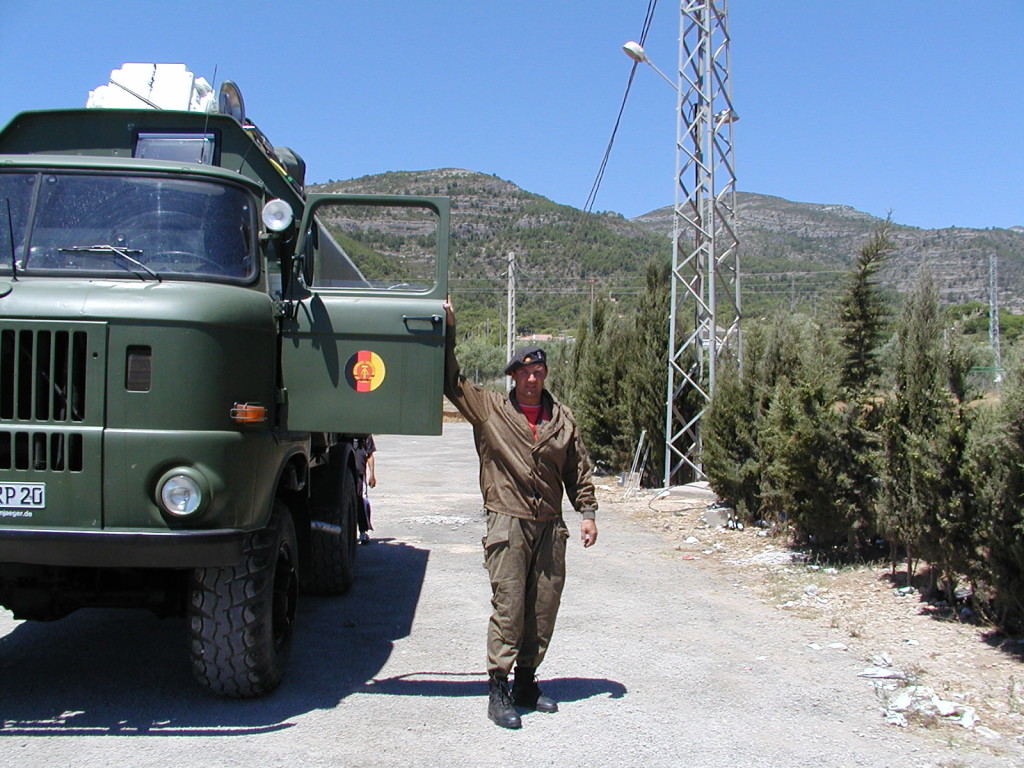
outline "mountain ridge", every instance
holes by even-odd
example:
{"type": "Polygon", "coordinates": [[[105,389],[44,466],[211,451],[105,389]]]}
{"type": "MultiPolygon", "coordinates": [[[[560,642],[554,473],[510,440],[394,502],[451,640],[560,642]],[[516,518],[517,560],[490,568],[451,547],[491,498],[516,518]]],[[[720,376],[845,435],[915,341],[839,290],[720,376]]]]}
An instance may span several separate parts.
{"type": "MultiPolygon", "coordinates": [[[[647,262],[670,259],[673,206],[666,206],[630,219],[610,211],[591,213],[557,203],[496,176],[465,169],[447,168],[421,171],[394,171],[310,186],[312,191],[442,195],[452,198],[452,293],[467,292],[476,319],[503,311],[508,253],[515,252],[523,280],[516,292],[522,303],[520,330],[547,331],[571,328],[594,293],[627,303],[642,289],[647,262]]],[[[739,237],[745,315],[783,306],[794,310],[807,303],[814,304],[836,293],[868,237],[885,220],[846,205],[796,202],[761,193],[737,192],[736,227],[739,237]]],[[[891,237],[896,247],[878,274],[883,285],[904,292],[911,288],[925,269],[931,270],[945,303],[989,302],[990,255],[997,256],[999,304],[1005,309],[1024,312],[1024,227],[982,229],[962,228],[927,229],[891,222],[891,237]]]]}

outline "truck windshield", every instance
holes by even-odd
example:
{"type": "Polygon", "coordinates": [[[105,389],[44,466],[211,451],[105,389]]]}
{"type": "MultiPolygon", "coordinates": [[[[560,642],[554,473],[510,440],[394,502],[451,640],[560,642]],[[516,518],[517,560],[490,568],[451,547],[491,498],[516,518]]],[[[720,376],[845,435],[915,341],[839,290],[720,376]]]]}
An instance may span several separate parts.
{"type": "Polygon", "coordinates": [[[151,176],[125,176],[110,174],[24,172],[0,174],[0,274],[63,274],[73,272],[122,277],[130,274],[144,280],[165,279],[208,279],[244,282],[256,276],[254,203],[251,195],[241,188],[209,181],[151,176]]]}

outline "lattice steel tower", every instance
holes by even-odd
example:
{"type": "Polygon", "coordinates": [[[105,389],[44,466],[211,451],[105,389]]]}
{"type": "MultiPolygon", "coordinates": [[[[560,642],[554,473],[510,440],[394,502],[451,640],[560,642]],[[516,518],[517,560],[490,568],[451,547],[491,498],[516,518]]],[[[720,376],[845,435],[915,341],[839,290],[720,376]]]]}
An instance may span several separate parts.
{"type": "Polygon", "coordinates": [[[674,204],[665,458],[665,485],[702,478],[700,423],[712,395],[719,356],[730,344],[738,355],[740,347],[740,281],[739,244],[735,226],[736,180],[733,154],[733,124],[738,118],[733,108],[730,83],[730,39],[727,20],[728,0],[682,0],[680,10],[680,42],[677,87],[676,184],[674,204]]]}

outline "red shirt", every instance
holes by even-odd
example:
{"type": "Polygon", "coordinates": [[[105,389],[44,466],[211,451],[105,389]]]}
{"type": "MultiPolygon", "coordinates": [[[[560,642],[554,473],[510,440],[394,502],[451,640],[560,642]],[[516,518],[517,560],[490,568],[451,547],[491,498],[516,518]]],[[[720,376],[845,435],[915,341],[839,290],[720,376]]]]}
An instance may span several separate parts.
{"type": "Polygon", "coordinates": [[[526,418],[531,428],[535,441],[537,437],[537,427],[546,420],[542,404],[534,405],[526,405],[519,402],[518,406],[526,418]]]}

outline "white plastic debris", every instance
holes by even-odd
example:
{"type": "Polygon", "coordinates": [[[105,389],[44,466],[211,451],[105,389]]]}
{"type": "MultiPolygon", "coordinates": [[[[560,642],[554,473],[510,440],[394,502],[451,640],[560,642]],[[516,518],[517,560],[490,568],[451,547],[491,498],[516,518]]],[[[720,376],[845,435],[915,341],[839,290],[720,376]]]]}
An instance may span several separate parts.
{"type": "Polygon", "coordinates": [[[887,711],[885,714],[885,724],[894,725],[900,727],[908,727],[908,722],[905,716],[898,712],[887,711]]]}
{"type": "Polygon", "coordinates": [[[873,665],[877,667],[891,667],[893,662],[891,655],[887,652],[883,651],[874,655],[873,655],[871,660],[873,665]]]}
{"type": "Polygon", "coordinates": [[[899,670],[891,668],[875,667],[867,667],[858,674],[859,677],[863,677],[875,679],[889,679],[902,680],[906,679],[905,673],[899,670]]]}

